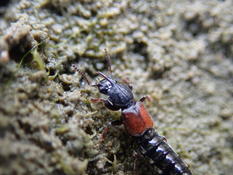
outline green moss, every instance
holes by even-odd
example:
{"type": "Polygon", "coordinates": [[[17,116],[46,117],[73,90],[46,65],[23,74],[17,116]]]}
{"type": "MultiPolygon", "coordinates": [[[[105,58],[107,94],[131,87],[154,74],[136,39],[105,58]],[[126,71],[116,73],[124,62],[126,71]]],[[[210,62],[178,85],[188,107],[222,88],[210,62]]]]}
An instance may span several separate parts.
{"type": "Polygon", "coordinates": [[[37,63],[36,64],[36,68],[40,70],[45,70],[45,65],[42,58],[41,57],[36,48],[33,52],[32,50],[33,62],[37,63]]]}
{"type": "Polygon", "coordinates": [[[45,40],[37,44],[24,54],[22,58],[20,59],[20,63],[18,64],[18,68],[20,68],[24,62],[26,57],[31,54],[32,54],[32,59],[31,63],[33,66],[33,61],[34,63],[34,67],[37,69],[41,70],[45,70],[45,66],[44,62],[37,49],[39,49],[37,48],[46,42],[45,40]]]}
{"type": "Polygon", "coordinates": [[[56,134],[61,135],[66,133],[69,132],[69,126],[65,125],[62,126],[58,127],[60,128],[56,128],[56,134]]]}

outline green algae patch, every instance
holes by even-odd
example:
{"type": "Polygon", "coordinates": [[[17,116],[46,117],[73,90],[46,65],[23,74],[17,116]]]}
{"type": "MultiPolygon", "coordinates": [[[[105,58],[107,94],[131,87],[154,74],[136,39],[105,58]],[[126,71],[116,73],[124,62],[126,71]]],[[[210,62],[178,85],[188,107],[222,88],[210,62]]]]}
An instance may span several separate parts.
{"type": "Polygon", "coordinates": [[[63,126],[59,126],[61,127],[57,128],[55,132],[57,133],[55,134],[61,135],[65,133],[69,132],[69,127],[65,125],[63,126]]]}

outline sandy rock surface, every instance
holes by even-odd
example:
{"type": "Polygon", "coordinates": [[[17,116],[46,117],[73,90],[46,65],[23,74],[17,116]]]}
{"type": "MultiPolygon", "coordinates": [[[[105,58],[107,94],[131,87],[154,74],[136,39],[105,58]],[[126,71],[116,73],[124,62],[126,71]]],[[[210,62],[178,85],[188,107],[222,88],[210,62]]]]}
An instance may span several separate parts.
{"type": "Polygon", "coordinates": [[[132,175],[136,173],[140,175],[159,175],[159,170],[152,166],[147,159],[140,157],[134,158],[137,147],[133,140],[125,131],[123,127],[112,127],[105,139],[101,141],[101,134],[109,122],[120,118],[120,112],[113,112],[108,110],[101,104],[92,104],[89,99],[101,96],[96,89],[87,85],[80,75],[71,70],[72,63],[87,73],[88,78],[96,81],[96,71],[107,72],[108,68],[103,54],[106,47],[111,56],[113,75],[119,79],[126,79],[133,87],[136,100],[145,95],[149,95],[153,101],[144,103],[155,120],[155,127],[159,134],[164,135],[169,143],[189,166],[194,175],[231,175],[233,170],[233,12],[233,0],[192,1],[178,0],[115,1],[67,0],[1,0],[0,5],[0,146],[0,175],[23,174],[39,175],[43,174],[60,175],[75,175],[79,174],[100,175],[132,175]]]}

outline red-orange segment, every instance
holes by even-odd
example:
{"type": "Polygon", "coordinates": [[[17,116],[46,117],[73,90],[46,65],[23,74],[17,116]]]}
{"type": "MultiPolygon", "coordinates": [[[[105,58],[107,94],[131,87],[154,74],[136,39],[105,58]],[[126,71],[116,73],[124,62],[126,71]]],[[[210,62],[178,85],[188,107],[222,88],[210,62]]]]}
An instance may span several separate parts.
{"type": "Polygon", "coordinates": [[[141,102],[137,102],[136,104],[127,109],[122,111],[123,117],[123,123],[128,133],[133,136],[137,136],[143,134],[148,128],[152,128],[154,123],[151,116],[150,115],[147,111],[143,104],[141,102]]]}

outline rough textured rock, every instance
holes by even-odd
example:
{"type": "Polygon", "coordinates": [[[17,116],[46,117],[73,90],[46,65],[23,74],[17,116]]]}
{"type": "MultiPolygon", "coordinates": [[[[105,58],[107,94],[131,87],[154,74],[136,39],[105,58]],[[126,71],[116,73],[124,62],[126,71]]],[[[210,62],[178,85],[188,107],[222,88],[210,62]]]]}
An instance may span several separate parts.
{"type": "Polygon", "coordinates": [[[150,165],[148,160],[140,157],[135,160],[134,153],[137,149],[132,138],[127,135],[122,127],[111,128],[105,139],[101,142],[101,135],[108,122],[120,118],[120,112],[110,112],[101,104],[90,104],[90,98],[99,96],[98,92],[83,81],[79,74],[71,71],[71,65],[75,64],[88,74],[88,78],[96,79],[96,71],[107,71],[107,65],[104,59],[104,48],[107,48],[112,58],[113,75],[120,79],[127,79],[134,86],[133,90],[137,99],[147,94],[151,96],[152,101],[146,104],[156,123],[156,130],[167,138],[168,142],[186,162],[195,175],[219,175],[230,174],[233,170],[233,77],[233,4],[231,0],[220,1],[203,1],[199,0],[189,1],[177,0],[153,1],[131,1],[47,0],[0,1],[0,95],[1,99],[0,108],[0,174],[49,174],[58,175],[65,174],[69,175],[78,174],[116,174],[120,175],[137,173],[145,175],[159,174],[158,170],[150,165]]]}

